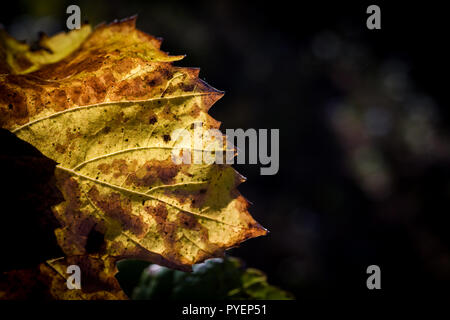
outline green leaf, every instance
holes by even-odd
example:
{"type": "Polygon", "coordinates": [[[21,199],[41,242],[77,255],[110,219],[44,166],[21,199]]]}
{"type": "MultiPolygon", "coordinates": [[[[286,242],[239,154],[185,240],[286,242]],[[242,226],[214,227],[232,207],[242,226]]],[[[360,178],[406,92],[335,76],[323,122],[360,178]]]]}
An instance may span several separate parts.
{"type": "Polygon", "coordinates": [[[274,286],[268,284],[266,275],[262,271],[251,268],[245,269],[241,261],[236,258],[229,257],[224,259],[220,258],[209,259],[203,263],[197,264],[193,266],[193,272],[189,273],[176,270],[172,270],[158,265],[151,265],[143,271],[140,282],[133,292],[132,299],[138,299],[185,300],[183,299],[196,300],[232,300],[239,299],[256,300],[260,299],[267,300],[281,300],[294,299],[291,294],[274,286]]]}

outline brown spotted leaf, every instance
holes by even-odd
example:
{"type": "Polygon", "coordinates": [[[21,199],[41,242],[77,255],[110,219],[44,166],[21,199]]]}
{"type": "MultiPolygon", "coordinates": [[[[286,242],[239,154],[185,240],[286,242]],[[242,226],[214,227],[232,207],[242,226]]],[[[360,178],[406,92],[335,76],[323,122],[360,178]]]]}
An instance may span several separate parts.
{"type": "Polygon", "coordinates": [[[117,272],[114,259],[101,259],[91,256],[74,256],[70,257],[50,260],[33,268],[9,271],[0,275],[0,300],[23,300],[27,299],[40,300],[122,300],[129,299],[123,292],[115,276],[117,272]],[[69,265],[77,265],[80,269],[81,289],[68,290],[67,281],[70,274],[66,273],[69,265]]]}
{"type": "MultiPolygon", "coordinates": [[[[112,259],[137,258],[189,271],[191,265],[213,256],[220,256],[225,249],[235,246],[247,239],[267,233],[247,212],[248,203],[236,189],[244,179],[231,166],[219,164],[176,164],[172,159],[172,153],[178,141],[174,131],[184,129],[192,133],[197,129],[200,133],[219,128],[220,123],[208,115],[208,110],[223,94],[198,78],[199,69],[172,66],[172,62],[179,60],[184,56],[170,56],[159,49],[161,41],[136,29],[133,19],[100,26],[93,31],[87,27],[72,32],[41,40],[42,50],[33,51],[3,33],[0,40],[0,125],[35,147],[46,156],[58,163],[56,171],[57,183],[66,201],[54,207],[54,213],[61,225],[55,232],[59,244],[67,257],[91,254],[112,259]]],[[[221,150],[224,136],[205,138],[194,152],[221,150]]]]}

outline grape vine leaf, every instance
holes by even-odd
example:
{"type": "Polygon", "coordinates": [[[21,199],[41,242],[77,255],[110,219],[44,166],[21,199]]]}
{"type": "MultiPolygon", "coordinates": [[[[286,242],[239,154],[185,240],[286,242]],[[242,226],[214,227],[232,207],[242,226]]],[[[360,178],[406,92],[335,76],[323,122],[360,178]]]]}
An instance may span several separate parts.
{"type": "MultiPolygon", "coordinates": [[[[109,24],[104,24],[93,30],[87,25],[78,30],[41,38],[36,51],[9,36],[4,31],[0,32],[0,125],[39,150],[42,154],[58,163],[55,172],[58,187],[66,200],[53,207],[54,214],[62,227],[55,229],[55,236],[66,257],[90,255],[98,258],[118,260],[128,258],[140,259],[182,270],[191,270],[192,265],[211,257],[221,256],[225,249],[236,246],[242,241],[268,233],[249,214],[247,201],[236,189],[245,179],[230,166],[222,164],[176,164],[171,158],[177,138],[172,134],[179,128],[193,132],[201,124],[200,131],[205,134],[210,129],[219,129],[220,123],[208,115],[208,109],[224,95],[198,78],[199,69],[173,66],[172,62],[180,60],[185,56],[171,56],[160,50],[161,40],[146,34],[135,28],[136,17],[109,24]]],[[[216,152],[227,147],[222,145],[225,138],[213,136],[203,140],[200,151],[216,152]]]]}

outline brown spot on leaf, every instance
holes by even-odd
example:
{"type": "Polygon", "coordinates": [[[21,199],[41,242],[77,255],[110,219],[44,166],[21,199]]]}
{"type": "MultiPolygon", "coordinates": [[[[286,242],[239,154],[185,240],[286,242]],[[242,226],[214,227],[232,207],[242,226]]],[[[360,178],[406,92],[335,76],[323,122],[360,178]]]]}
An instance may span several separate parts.
{"type": "Polygon", "coordinates": [[[158,179],[164,184],[168,184],[173,183],[175,177],[181,169],[181,165],[175,165],[171,159],[168,159],[163,161],[155,160],[148,161],[134,172],[130,173],[127,179],[127,184],[134,184],[138,186],[150,186],[154,184],[158,179]]]}
{"type": "Polygon", "coordinates": [[[8,119],[14,119],[20,124],[25,124],[28,120],[28,110],[25,96],[17,91],[10,88],[3,84],[0,84],[0,103],[6,106],[10,104],[15,107],[7,113],[3,111],[0,119],[1,123],[7,123],[8,119]]]}
{"type": "Polygon", "coordinates": [[[69,89],[69,96],[70,98],[73,102],[74,103],[78,105],[81,104],[80,95],[81,97],[82,91],[82,87],[80,86],[74,86],[70,88],[69,89]]]}
{"type": "Polygon", "coordinates": [[[160,203],[156,206],[154,207],[148,206],[143,208],[156,220],[158,224],[162,224],[166,222],[167,217],[168,213],[167,209],[164,204],[160,203]]]}
{"type": "Polygon", "coordinates": [[[60,89],[55,89],[57,90],[53,90],[50,94],[52,101],[52,106],[55,111],[61,111],[67,108],[67,96],[65,91],[60,89]]]}
{"type": "Polygon", "coordinates": [[[193,91],[195,87],[195,83],[194,82],[188,83],[181,82],[179,85],[181,90],[185,92],[191,92],[193,91]]]}
{"type": "Polygon", "coordinates": [[[200,230],[203,228],[199,223],[195,217],[191,214],[186,212],[183,212],[178,214],[178,223],[183,227],[187,229],[199,231],[200,230]]]}
{"type": "Polygon", "coordinates": [[[193,194],[193,198],[191,203],[191,207],[196,208],[202,208],[207,198],[207,190],[205,189],[200,189],[200,190],[194,193],[193,194]]]}
{"type": "Polygon", "coordinates": [[[106,163],[102,163],[97,166],[97,167],[103,174],[108,175],[111,171],[111,165],[106,163]]]}
{"type": "Polygon", "coordinates": [[[157,122],[157,118],[156,115],[154,115],[150,117],[149,120],[149,124],[155,124],[157,122]]]}
{"type": "Polygon", "coordinates": [[[138,236],[143,236],[145,233],[146,227],[141,217],[133,214],[132,211],[131,201],[127,198],[122,198],[119,193],[110,193],[106,195],[101,195],[97,189],[94,186],[88,193],[88,195],[93,202],[102,210],[105,215],[120,222],[122,226],[125,230],[129,230],[138,236]]]}
{"type": "Polygon", "coordinates": [[[201,111],[201,108],[197,105],[199,104],[194,104],[190,113],[192,117],[196,118],[197,117],[198,117],[201,111]]]}
{"type": "Polygon", "coordinates": [[[144,80],[147,85],[151,88],[153,88],[162,84],[163,82],[163,80],[160,74],[161,73],[156,72],[149,75],[145,76],[144,80]]]}
{"type": "Polygon", "coordinates": [[[56,151],[62,154],[66,152],[66,149],[67,147],[59,143],[56,143],[54,147],[56,151]]]}
{"type": "Polygon", "coordinates": [[[104,56],[102,52],[94,50],[91,50],[90,55],[81,60],[77,60],[69,65],[67,69],[68,71],[70,70],[72,74],[77,74],[83,72],[87,73],[96,71],[102,67],[103,65],[104,56]]]}
{"type": "Polygon", "coordinates": [[[114,177],[117,178],[124,175],[127,175],[129,171],[128,170],[128,165],[126,160],[122,159],[116,159],[112,162],[112,166],[114,171],[114,177]]]}
{"type": "Polygon", "coordinates": [[[119,61],[113,67],[115,71],[124,75],[129,73],[134,67],[134,63],[133,63],[132,59],[126,58],[119,61]]]}
{"type": "Polygon", "coordinates": [[[66,131],[66,135],[67,141],[72,141],[81,136],[81,133],[79,131],[69,128],[67,128],[66,131]]]}
{"type": "Polygon", "coordinates": [[[94,93],[93,97],[95,102],[99,102],[103,101],[106,95],[106,86],[96,77],[90,77],[90,78],[86,80],[86,84],[93,89],[94,93]]]}
{"type": "Polygon", "coordinates": [[[107,69],[102,77],[103,82],[106,88],[110,88],[116,81],[116,80],[112,72],[111,73],[111,69],[107,69]]]}

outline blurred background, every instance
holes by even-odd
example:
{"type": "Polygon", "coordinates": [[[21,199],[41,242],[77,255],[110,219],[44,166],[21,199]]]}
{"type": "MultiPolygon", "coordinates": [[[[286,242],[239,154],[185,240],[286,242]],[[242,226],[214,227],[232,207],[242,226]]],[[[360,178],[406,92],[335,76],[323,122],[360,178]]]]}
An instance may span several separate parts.
{"type": "Polygon", "coordinates": [[[450,116],[448,88],[449,54],[446,44],[448,25],[443,8],[429,3],[401,5],[376,1],[381,9],[381,30],[367,30],[366,25],[368,2],[354,4],[278,1],[267,4],[238,1],[139,1],[135,0],[69,1],[51,0],[47,1],[15,0],[1,10],[0,21],[9,33],[19,39],[34,41],[41,30],[50,35],[66,29],[66,7],[71,4],[80,5],[82,20],[94,25],[138,14],[137,28],[164,39],[162,49],[173,54],[188,54],[177,66],[201,67],[201,78],[227,94],[211,108],[211,115],[222,122],[222,128],[280,128],[280,170],[276,176],[261,176],[259,165],[234,165],[249,180],[239,188],[242,193],[252,203],[251,214],[271,232],[268,236],[250,240],[228,253],[243,259],[248,266],[263,270],[268,276],[269,282],[292,292],[297,298],[343,294],[377,294],[366,289],[366,267],[372,264],[380,265],[382,294],[390,295],[440,292],[450,286],[450,204],[450,153],[449,128],[450,116]]]}

